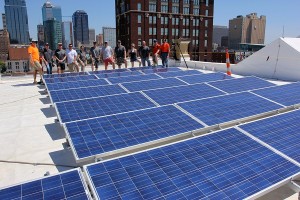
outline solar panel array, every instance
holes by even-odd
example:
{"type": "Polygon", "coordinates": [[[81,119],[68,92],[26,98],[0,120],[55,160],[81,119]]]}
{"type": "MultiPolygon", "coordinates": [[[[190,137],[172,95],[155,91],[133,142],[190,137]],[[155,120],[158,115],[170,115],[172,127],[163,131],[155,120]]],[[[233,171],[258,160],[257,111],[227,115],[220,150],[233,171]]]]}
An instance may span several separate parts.
{"type": "Polygon", "coordinates": [[[84,75],[82,76],[73,76],[59,77],[49,78],[44,79],[47,84],[50,83],[57,83],[64,82],[62,83],[69,82],[75,81],[73,82],[88,80],[93,80],[98,79],[97,76],[93,75],[84,75]]]}
{"type": "Polygon", "coordinates": [[[172,68],[161,68],[145,69],[144,69],[139,70],[143,73],[148,74],[153,73],[157,73],[172,72],[178,72],[182,71],[182,70],[178,68],[174,68],[174,67],[172,68]]]}
{"type": "Polygon", "coordinates": [[[91,199],[89,192],[87,192],[87,188],[84,182],[81,172],[80,173],[78,169],[74,170],[47,177],[37,180],[28,182],[10,187],[2,189],[0,189],[0,200],[23,199],[21,200],[30,199],[47,199],[52,200],[71,199],[86,200],[91,199]]]}
{"type": "Polygon", "coordinates": [[[88,87],[104,85],[108,85],[109,83],[104,79],[98,79],[94,80],[80,81],[75,82],[71,82],[55,83],[50,83],[46,84],[47,89],[48,91],[59,90],[64,90],[78,88],[84,88],[88,87]]]}
{"type": "Polygon", "coordinates": [[[160,79],[160,77],[155,74],[148,74],[144,75],[129,76],[125,76],[108,78],[109,81],[114,84],[128,82],[139,81],[155,79],[160,79]]]}
{"type": "Polygon", "coordinates": [[[51,78],[64,77],[79,76],[85,75],[89,75],[89,73],[85,72],[79,72],[77,73],[71,73],[55,74],[44,74],[43,77],[45,79],[49,78],[53,79],[51,78]]]}
{"type": "Polygon", "coordinates": [[[201,74],[203,74],[200,71],[196,70],[187,70],[183,71],[170,72],[166,73],[160,73],[158,74],[164,78],[176,77],[188,75],[201,74]]]}
{"type": "Polygon", "coordinates": [[[252,195],[294,175],[299,172],[300,168],[263,146],[234,129],[230,129],[224,131],[179,143],[114,160],[95,164],[85,167],[88,177],[98,199],[189,199],[243,199],[252,195]]]}
{"type": "Polygon", "coordinates": [[[208,82],[222,80],[232,79],[232,76],[229,76],[223,73],[210,73],[206,74],[196,75],[191,75],[180,77],[178,78],[190,84],[195,84],[204,82],[208,82]]]}

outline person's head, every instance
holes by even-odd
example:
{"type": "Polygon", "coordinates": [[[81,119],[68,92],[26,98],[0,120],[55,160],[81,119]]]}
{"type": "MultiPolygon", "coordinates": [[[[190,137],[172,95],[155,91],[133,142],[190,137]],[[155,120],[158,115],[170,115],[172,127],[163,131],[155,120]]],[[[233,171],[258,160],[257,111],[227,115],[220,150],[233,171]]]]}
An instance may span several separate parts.
{"type": "Polygon", "coordinates": [[[131,45],[131,48],[135,48],[135,44],[133,42],[131,45]]]}
{"type": "Polygon", "coordinates": [[[70,51],[73,47],[72,44],[69,44],[68,46],[70,51]]]}
{"type": "Polygon", "coordinates": [[[47,42],[45,45],[45,49],[49,49],[49,44],[47,42]]]}
{"type": "Polygon", "coordinates": [[[155,38],[153,41],[154,46],[155,45],[157,44],[157,40],[155,38]]]}
{"type": "Polygon", "coordinates": [[[93,46],[96,46],[97,44],[97,42],[95,40],[93,43],[93,46]]]}
{"type": "Polygon", "coordinates": [[[39,42],[35,39],[32,39],[31,44],[33,46],[37,46],[37,42],[39,42]]]}
{"type": "Polygon", "coordinates": [[[146,46],[146,42],[144,41],[142,41],[142,45],[145,46],[146,46]]]}
{"type": "Polygon", "coordinates": [[[167,42],[167,39],[163,39],[163,43],[167,42]]]}
{"type": "Polygon", "coordinates": [[[108,41],[105,41],[104,44],[106,48],[108,45],[108,41]]]}
{"type": "Polygon", "coordinates": [[[62,43],[58,43],[58,49],[62,49],[62,43]]]}
{"type": "Polygon", "coordinates": [[[117,43],[118,46],[122,45],[121,44],[121,40],[118,40],[117,43]]]}
{"type": "Polygon", "coordinates": [[[85,47],[82,45],[80,46],[80,50],[84,50],[85,47]]]}

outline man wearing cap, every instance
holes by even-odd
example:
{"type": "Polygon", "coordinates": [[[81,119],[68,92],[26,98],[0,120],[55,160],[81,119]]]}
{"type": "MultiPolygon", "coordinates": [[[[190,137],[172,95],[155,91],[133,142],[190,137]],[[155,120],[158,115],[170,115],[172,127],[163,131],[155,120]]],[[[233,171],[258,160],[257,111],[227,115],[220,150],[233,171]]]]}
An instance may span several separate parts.
{"type": "Polygon", "coordinates": [[[115,56],[118,67],[121,68],[122,63],[126,64],[125,65],[125,68],[127,68],[126,52],[126,50],[124,46],[120,44],[122,43],[121,42],[119,39],[117,45],[115,48],[115,56]]]}
{"type": "Polygon", "coordinates": [[[153,42],[154,42],[152,51],[153,65],[153,66],[157,66],[158,64],[158,57],[160,50],[160,46],[156,39],[154,39],[153,42]]]}
{"type": "Polygon", "coordinates": [[[170,50],[170,45],[168,44],[166,38],[165,40],[164,38],[163,43],[161,46],[161,50],[160,48],[161,54],[162,64],[163,66],[161,67],[168,67],[168,61],[170,50]]]}
{"type": "Polygon", "coordinates": [[[108,41],[105,41],[104,46],[102,48],[100,55],[101,59],[104,61],[105,67],[105,69],[106,71],[109,64],[112,64],[113,69],[115,69],[115,63],[113,58],[114,56],[114,52],[112,48],[108,45],[108,41]]]}
{"type": "Polygon", "coordinates": [[[79,67],[77,61],[77,53],[73,48],[72,44],[69,44],[68,47],[69,47],[66,51],[67,60],[68,66],[70,72],[74,72],[74,67],[76,72],[79,72],[79,67]]]}
{"type": "Polygon", "coordinates": [[[32,42],[30,46],[28,48],[29,60],[31,68],[33,68],[34,72],[33,77],[34,75],[34,84],[37,84],[36,78],[37,76],[37,72],[39,72],[40,76],[40,83],[42,83],[42,78],[43,72],[42,67],[40,63],[39,51],[37,47],[37,40],[32,40],[32,42]]]}
{"type": "Polygon", "coordinates": [[[65,69],[66,52],[62,47],[62,43],[58,43],[58,49],[56,49],[54,56],[57,63],[58,73],[64,73],[65,69]]]}
{"type": "Polygon", "coordinates": [[[90,52],[92,60],[92,71],[97,70],[98,70],[98,65],[100,61],[100,50],[97,46],[97,42],[95,40],[93,43],[93,47],[90,48],[90,52]]]}
{"type": "Polygon", "coordinates": [[[46,66],[47,70],[47,74],[52,74],[52,59],[53,55],[52,51],[49,47],[49,45],[50,44],[46,43],[43,52],[42,60],[46,66]]]}

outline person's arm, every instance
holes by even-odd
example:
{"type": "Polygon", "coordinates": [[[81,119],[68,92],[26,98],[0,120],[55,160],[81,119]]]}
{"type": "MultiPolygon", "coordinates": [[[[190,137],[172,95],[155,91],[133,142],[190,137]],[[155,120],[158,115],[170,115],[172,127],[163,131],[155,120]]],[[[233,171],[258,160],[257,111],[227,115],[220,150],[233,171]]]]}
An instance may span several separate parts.
{"type": "Polygon", "coordinates": [[[124,58],[125,60],[127,56],[126,53],[126,48],[124,46],[124,58]]]}

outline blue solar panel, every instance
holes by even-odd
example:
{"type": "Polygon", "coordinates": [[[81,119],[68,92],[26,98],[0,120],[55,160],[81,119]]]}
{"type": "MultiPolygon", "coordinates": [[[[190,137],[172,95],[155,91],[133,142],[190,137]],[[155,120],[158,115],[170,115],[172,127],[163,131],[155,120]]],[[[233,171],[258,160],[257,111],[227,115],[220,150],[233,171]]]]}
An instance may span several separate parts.
{"type": "Polygon", "coordinates": [[[154,67],[150,66],[147,66],[143,67],[139,67],[129,68],[130,71],[136,71],[141,70],[152,69],[156,69],[154,67]]]}
{"type": "Polygon", "coordinates": [[[181,69],[176,67],[161,68],[157,67],[159,68],[146,69],[142,69],[141,71],[146,74],[157,73],[172,72],[182,72],[182,70],[181,69]]]}
{"type": "Polygon", "coordinates": [[[65,101],[69,101],[74,100],[87,98],[98,97],[116,94],[126,93],[127,92],[118,85],[105,85],[107,86],[103,86],[91,87],[74,89],[64,90],[50,91],[49,94],[51,97],[52,103],[56,103],[65,101]]]}
{"type": "Polygon", "coordinates": [[[57,103],[56,107],[62,123],[91,118],[120,113],[125,112],[147,108],[151,107],[155,107],[155,105],[140,93],[138,92],[136,93],[131,93],[95,98],[72,101],[57,103]]]}
{"type": "Polygon", "coordinates": [[[244,77],[246,78],[230,79],[232,80],[222,81],[213,82],[209,83],[209,84],[222,90],[226,92],[231,93],[245,91],[267,87],[275,86],[275,84],[269,82],[259,78],[255,77],[244,77]]]}
{"type": "Polygon", "coordinates": [[[46,84],[51,83],[57,83],[64,82],[62,83],[76,81],[92,80],[99,79],[94,75],[84,75],[82,76],[73,76],[61,77],[57,77],[53,78],[45,79],[44,80],[46,84]]]}
{"type": "Polygon", "coordinates": [[[270,150],[234,129],[229,129],[220,132],[153,150],[121,158],[94,164],[84,167],[97,198],[102,199],[164,199],[168,200],[179,199],[244,199],[295,175],[300,171],[299,167],[276,154],[270,150]]]}
{"type": "Polygon", "coordinates": [[[278,109],[283,108],[279,105],[274,103],[247,92],[235,94],[222,96],[208,99],[204,99],[196,101],[187,102],[178,104],[183,108],[202,121],[208,125],[213,125],[251,116],[278,109]]]}
{"type": "Polygon", "coordinates": [[[105,70],[93,71],[89,71],[89,74],[106,74],[110,73],[123,72],[130,71],[128,69],[124,68],[123,69],[119,69],[105,70]]]}
{"type": "Polygon", "coordinates": [[[0,199],[2,200],[21,199],[25,200],[26,199],[33,199],[35,200],[40,199],[50,200],[73,199],[80,199],[85,200],[92,199],[86,193],[87,189],[85,184],[83,183],[84,179],[77,169],[59,174],[53,176],[45,177],[41,179],[13,186],[8,188],[0,189],[0,199]]]}
{"type": "Polygon", "coordinates": [[[127,71],[123,72],[105,73],[107,74],[103,73],[95,75],[99,78],[106,78],[119,77],[123,77],[135,75],[142,75],[142,73],[138,71],[127,71]]]}
{"type": "Polygon", "coordinates": [[[94,80],[80,81],[75,82],[71,82],[55,83],[46,84],[47,89],[48,91],[59,90],[70,89],[77,88],[88,87],[95,86],[108,85],[109,83],[104,79],[98,79],[94,80]]]}
{"type": "Polygon", "coordinates": [[[155,74],[148,74],[144,75],[129,76],[125,77],[118,77],[108,78],[109,81],[114,84],[126,82],[130,82],[139,81],[155,79],[160,79],[160,77],[155,74]]]}
{"type": "Polygon", "coordinates": [[[183,76],[190,75],[203,74],[200,71],[196,70],[183,70],[185,71],[169,72],[164,73],[160,73],[158,74],[164,78],[174,77],[178,77],[183,76]]]}
{"type": "Polygon", "coordinates": [[[73,145],[79,160],[80,159],[120,149],[153,141],[188,132],[197,129],[204,127],[173,106],[166,106],[164,107],[160,107],[116,115],[93,119],[92,120],[80,121],[66,124],[66,128],[73,145]]]}
{"type": "Polygon", "coordinates": [[[298,141],[300,137],[300,123],[299,125],[300,117],[300,110],[288,113],[265,119],[244,125],[240,126],[240,127],[254,136],[278,150],[300,163],[300,145],[298,141]]]}
{"type": "Polygon", "coordinates": [[[169,78],[165,79],[149,80],[141,82],[122,83],[123,86],[127,89],[132,92],[137,91],[153,89],[160,88],[171,87],[173,86],[188,85],[183,82],[175,78],[169,78]]]}
{"type": "Polygon", "coordinates": [[[210,97],[225,94],[220,91],[216,89],[205,84],[194,84],[196,85],[191,85],[183,86],[168,88],[154,90],[144,91],[147,95],[159,104],[164,105],[181,102],[198,99],[210,97]]]}
{"type": "Polygon", "coordinates": [[[43,78],[49,78],[64,77],[79,76],[86,75],[90,75],[86,72],[81,72],[77,73],[71,73],[55,74],[45,74],[44,73],[43,78]]]}
{"type": "Polygon", "coordinates": [[[208,73],[210,74],[193,75],[183,76],[178,78],[190,84],[193,84],[206,82],[222,80],[232,79],[232,77],[227,75],[223,73],[208,73]]]}
{"type": "Polygon", "coordinates": [[[284,105],[287,106],[295,105],[300,103],[300,83],[292,83],[294,84],[289,84],[275,87],[252,91],[255,93],[262,96],[279,103],[284,105]]]}

